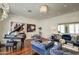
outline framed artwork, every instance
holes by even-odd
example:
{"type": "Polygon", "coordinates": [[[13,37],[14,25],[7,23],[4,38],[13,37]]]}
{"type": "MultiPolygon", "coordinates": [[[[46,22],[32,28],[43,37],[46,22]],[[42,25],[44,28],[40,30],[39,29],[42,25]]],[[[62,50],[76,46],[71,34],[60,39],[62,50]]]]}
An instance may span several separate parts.
{"type": "Polygon", "coordinates": [[[34,32],[36,29],[36,25],[34,24],[27,24],[27,32],[34,32]]]}
{"type": "Polygon", "coordinates": [[[10,31],[12,31],[21,25],[25,23],[14,22],[10,22],[11,26],[10,24],[10,31]]]}
{"type": "Polygon", "coordinates": [[[34,32],[36,29],[36,25],[34,24],[28,24],[16,22],[10,22],[10,31],[12,31],[18,27],[23,24],[25,24],[25,29],[27,26],[27,30],[26,28],[25,31],[30,32],[34,32]]]}

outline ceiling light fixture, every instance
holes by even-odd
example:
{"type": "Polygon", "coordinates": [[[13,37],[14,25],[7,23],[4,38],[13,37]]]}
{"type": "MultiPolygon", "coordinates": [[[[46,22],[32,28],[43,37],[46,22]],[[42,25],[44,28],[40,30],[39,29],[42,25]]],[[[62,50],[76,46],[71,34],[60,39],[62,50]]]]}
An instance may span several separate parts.
{"type": "Polygon", "coordinates": [[[64,5],[64,7],[67,7],[67,5],[64,5]]]}
{"type": "Polygon", "coordinates": [[[42,5],[40,8],[40,13],[47,13],[48,11],[48,6],[46,5],[42,5]]]}
{"type": "Polygon", "coordinates": [[[5,3],[2,3],[0,7],[3,11],[0,21],[2,21],[6,19],[7,17],[8,19],[9,9],[9,5],[5,3]]]}

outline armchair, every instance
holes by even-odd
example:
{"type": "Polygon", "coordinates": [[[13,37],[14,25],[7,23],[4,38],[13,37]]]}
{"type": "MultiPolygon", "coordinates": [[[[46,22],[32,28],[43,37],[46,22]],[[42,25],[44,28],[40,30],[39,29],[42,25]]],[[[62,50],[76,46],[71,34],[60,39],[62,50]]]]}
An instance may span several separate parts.
{"type": "Polygon", "coordinates": [[[57,45],[53,45],[55,46],[51,48],[53,49],[50,49],[50,55],[63,55],[65,53],[60,49],[62,48],[61,44],[58,43],[57,45]]]}

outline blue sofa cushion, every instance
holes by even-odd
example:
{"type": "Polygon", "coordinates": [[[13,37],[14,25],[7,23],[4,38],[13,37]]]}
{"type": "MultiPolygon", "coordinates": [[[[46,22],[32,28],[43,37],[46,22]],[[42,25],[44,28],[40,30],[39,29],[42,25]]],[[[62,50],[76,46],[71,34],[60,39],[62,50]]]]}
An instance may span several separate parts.
{"type": "Polygon", "coordinates": [[[72,38],[71,35],[67,34],[63,34],[65,35],[61,35],[63,36],[61,37],[67,41],[71,41],[72,38]]]}
{"type": "Polygon", "coordinates": [[[49,48],[53,47],[54,43],[52,42],[48,43],[50,44],[45,45],[45,49],[49,49],[49,48]]]}
{"type": "Polygon", "coordinates": [[[40,48],[45,50],[45,46],[41,43],[40,42],[32,41],[32,43],[31,41],[32,45],[34,45],[40,48]]]}

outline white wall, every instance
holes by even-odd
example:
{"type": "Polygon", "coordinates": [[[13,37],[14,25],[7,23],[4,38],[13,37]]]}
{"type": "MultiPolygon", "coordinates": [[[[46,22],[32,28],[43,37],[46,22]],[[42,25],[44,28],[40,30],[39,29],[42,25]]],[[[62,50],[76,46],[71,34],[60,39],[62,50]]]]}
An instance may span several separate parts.
{"type": "Polygon", "coordinates": [[[2,35],[0,35],[0,39],[4,39],[1,37],[5,36],[3,35],[9,31],[9,26],[10,26],[9,22],[12,21],[20,22],[28,24],[29,23],[36,24],[36,26],[37,30],[35,32],[31,33],[27,33],[27,38],[30,38],[33,34],[37,34],[38,32],[38,27],[40,27],[41,25],[42,29],[43,36],[47,38],[48,37],[53,33],[57,33],[57,25],[60,23],[75,22],[79,22],[79,11],[77,12],[75,12],[67,14],[61,15],[62,16],[53,17],[49,19],[38,20],[26,18],[26,17],[15,15],[10,14],[9,18],[2,22],[0,22],[0,34],[4,34],[2,35]]]}
{"type": "MultiPolygon", "coordinates": [[[[10,14],[9,18],[0,23],[1,25],[2,23],[2,28],[0,32],[2,33],[1,38],[2,39],[4,38],[2,38],[4,35],[5,34],[10,30],[10,21],[19,22],[29,24],[36,24],[37,27],[35,28],[38,28],[38,23],[37,20],[33,19],[30,19],[22,16],[14,15],[10,14]]],[[[38,33],[38,29],[36,31],[31,33],[27,33],[27,39],[31,39],[30,38],[33,34],[37,34],[38,33]]],[[[27,29],[27,28],[26,27],[26,29],[27,29]]]]}
{"type": "Polygon", "coordinates": [[[0,41],[2,38],[2,31],[3,25],[2,27],[2,22],[0,22],[0,41]]]}
{"type": "Polygon", "coordinates": [[[77,12],[75,12],[67,14],[61,15],[62,16],[53,17],[49,19],[45,19],[40,21],[40,26],[43,28],[42,31],[44,37],[48,37],[53,33],[57,33],[57,27],[59,23],[63,23],[72,22],[79,22],[79,11],[77,12]]]}

